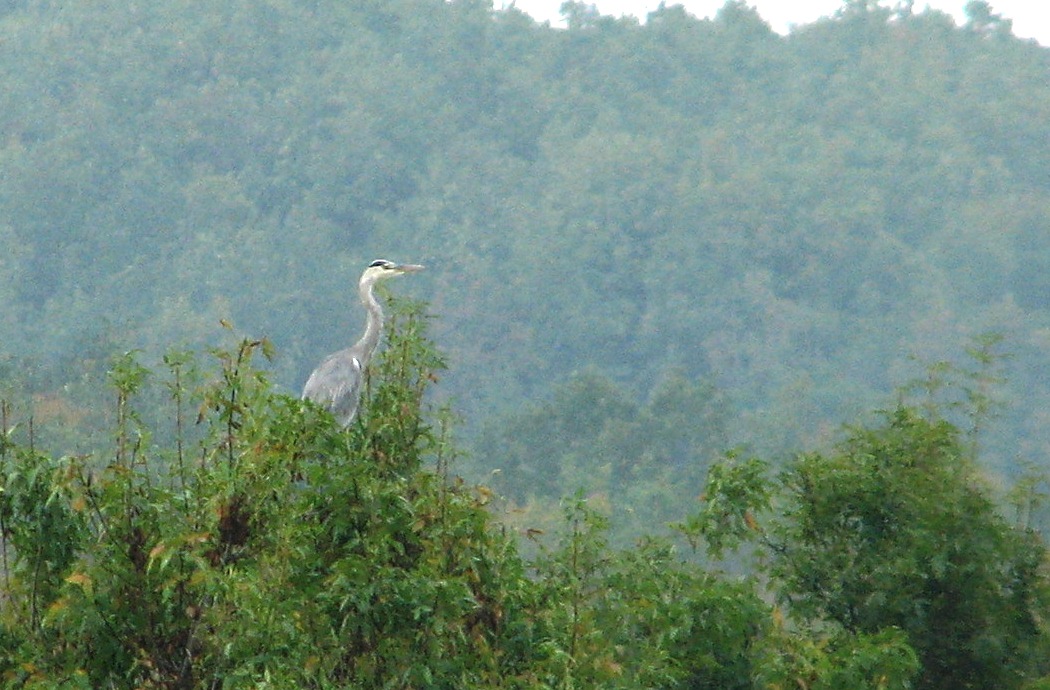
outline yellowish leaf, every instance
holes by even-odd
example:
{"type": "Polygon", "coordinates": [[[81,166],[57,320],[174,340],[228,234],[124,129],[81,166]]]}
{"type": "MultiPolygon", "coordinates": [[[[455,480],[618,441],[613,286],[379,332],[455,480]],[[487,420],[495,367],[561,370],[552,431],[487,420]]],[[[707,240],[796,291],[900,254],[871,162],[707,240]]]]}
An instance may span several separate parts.
{"type": "Polygon", "coordinates": [[[772,610],[772,617],[775,624],[777,628],[783,628],[784,624],[784,617],[779,607],[774,606],[772,610]]]}
{"type": "Polygon", "coordinates": [[[149,560],[153,560],[162,554],[167,550],[167,546],[162,542],[152,548],[148,556],[149,560]]]}
{"type": "Polygon", "coordinates": [[[50,617],[56,615],[69,607],[69,600],[65,596],[56,600],[48,607],[47,616],[50,617]]]}
{"type": "Polygon", "coordinates": [[[66,579],[67,582],[80,586],[85,592],[90,592],[92,588],[92,580],[86,573],[76,572],[69,575],[66,579]]]}

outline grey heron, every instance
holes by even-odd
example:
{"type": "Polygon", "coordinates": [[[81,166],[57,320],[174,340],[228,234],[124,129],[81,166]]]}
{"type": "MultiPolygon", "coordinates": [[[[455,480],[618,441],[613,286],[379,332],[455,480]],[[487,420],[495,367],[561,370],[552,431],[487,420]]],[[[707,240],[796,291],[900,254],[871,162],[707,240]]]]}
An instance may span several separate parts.
{"type": "Polygon", "coordinates": [[[395,276],[422,270],[424,266],[413,264],[399,264],[383,259],[377,259],[369,264],[359,279],[359,296],[367,311],[365,332],[355,344],[326,356],[309,377],[303,390],[302,399],[312,401],[329,410],[344,428],[350,425],[356,415],[365,370],[378,344],[383,327],[384,314],[373,290],[378,281],[395,276]]]}

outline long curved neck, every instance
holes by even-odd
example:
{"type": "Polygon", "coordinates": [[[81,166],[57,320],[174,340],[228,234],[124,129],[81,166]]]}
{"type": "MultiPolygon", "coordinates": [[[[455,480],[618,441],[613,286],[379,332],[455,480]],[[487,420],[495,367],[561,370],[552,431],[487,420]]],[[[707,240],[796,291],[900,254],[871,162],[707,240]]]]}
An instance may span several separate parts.
{"type": "Polygon", "coordinates": [[[365,332],[357,342],[354,347],[363,354],[363,365],[371,356],[378,344],[383,325],[384,316],[380,302],[375,296],[373,290],[374,283],[371,281],[360,283],[359,290],[360,298],[367,311],[365,332]]]}

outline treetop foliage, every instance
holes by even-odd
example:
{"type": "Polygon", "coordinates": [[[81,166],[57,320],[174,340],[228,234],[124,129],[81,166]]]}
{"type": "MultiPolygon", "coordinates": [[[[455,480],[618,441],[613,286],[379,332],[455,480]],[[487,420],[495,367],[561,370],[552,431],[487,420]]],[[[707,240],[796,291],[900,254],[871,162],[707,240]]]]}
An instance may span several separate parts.
{"type": "Polygon", "coordinates": [[[1045,547],[1031,532],[1008,527],[976,484],[957,428],[902,406],[879,425],[853,430],[834,455],[803,454],[774,479],[761,461],[731,457],[712,466],[700,511],[676,529],[714,555],[750,542],[770,563],[765,575],[780,603],[770,603],[758,577],[734,578],[684,559],[671,539],[645,537],[629,548],[610,547],[607,517],[582,492],[564,499],[562,524],[528,560],[488,509],[493,491],[465,483],[449,471],[456,452],[444,413],[423,401],[444,361],[428,340],[420,303],[397,303],[389,342],[369,380],[361,415],[344,431],[326,411],[275,391],[257,360],[273,354],[267,340],[245,338],[211,352],[210,365],[182,351],[165,356],[166,372],[150,372],[132,352],[113,358],[109,374],[113,425],[107,447],[94,454],[56,457],[43,452],[3,405],[0,457],[0,545],[4,598],[0,613],[0,679],[6,687],[600,688],[826,688],[830,690],[983,687],[1016,688],[1047,669],[1045,547]],[[151,384],[165,390],[175,432],[171,444],[159,444],[137,408],[151,384]]]}
{"type": "Polygon", "coordinates": [[[923,666],[918,687],[943,688],[1016,685],[1027,677],[1024,661],[1043,654],[1038,611],[1050,593],[1039,571],[1046,558],[1045,544],[1035,533],[1015,528],[1001,517],[986,490],[982,490],[957,429],[943,420],[925,420],[912,408],[901,408],[889,413],[882,426],[854,431],[834,454],[803,454],[787,468],[782,480],[788,498],[772,546],[772,575],[783,584],[782,595],[798,613],[834,621],[848,631],[872,633],[893,627],[905,631],[923,666]]]}

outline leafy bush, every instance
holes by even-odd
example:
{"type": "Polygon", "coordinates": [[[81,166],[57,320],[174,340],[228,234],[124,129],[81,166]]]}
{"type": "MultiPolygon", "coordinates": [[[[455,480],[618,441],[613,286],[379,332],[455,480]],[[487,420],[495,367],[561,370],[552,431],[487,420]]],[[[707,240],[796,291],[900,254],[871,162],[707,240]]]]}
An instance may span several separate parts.
{"type": "Polygon", "coordinates": [[[1003,519],[981,486],[957,428],[941,420],[924,418],[917,410],[903,407],[890,412],[880,426],[855,429],[836,452],[804,454],[789,465],[782,478],[787,501],[772,546],[772,570],[784,599],[802,616],[833,621],[850,633],[872,635],[893,628],[903,630],[922,663],[919,688],[1016,687],[1038,667],[1032,665],[1048,648],[1042,621],[1048,586],[1040,570],[1046,548],[1034,533],[1014,528],[1003,519]]]}
{"type": "Polygon", "coordinates": [[[396,304],[393,328],[359,423],[344,433],[326,412],[274,391],[254,359],[271,351],[266,340],[246,340],[211,353],[217,366],[197,390],[184,389],[182,373],[199,365],[184,354],[167,358],[179,430],[190,403],[199,407],[200,440],[188,445],[180,434],[172,454],[154,447],[134,408],[135,397],[152,375],[129,354],[115,360],[111,373],[117,407],[112,455],[52,458],[13,443],[14,428],[4,433],[2,509],[6,598],[1,636],[3,677],[13,685],[105,687],[453,687],[497,685],[513,677],[532,653],[531,625],[525,618],[532,587],[510,541],[489,527],[485,494],[422,467],[439,463],[447,449],[422,397],[441,360],[427,341],[421,304],[396,304]]]}

